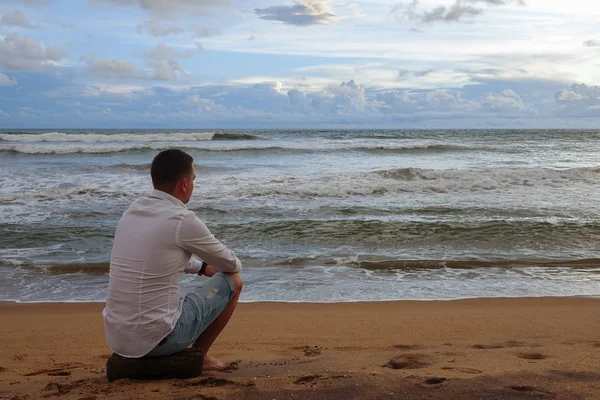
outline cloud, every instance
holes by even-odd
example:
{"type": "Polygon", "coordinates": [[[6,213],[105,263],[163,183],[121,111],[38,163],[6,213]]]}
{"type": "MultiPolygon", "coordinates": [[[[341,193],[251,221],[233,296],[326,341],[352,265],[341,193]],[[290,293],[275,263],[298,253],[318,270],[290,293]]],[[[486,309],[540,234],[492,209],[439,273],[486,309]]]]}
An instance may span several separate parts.
{"type": "Polygon", "coordinates": [[[513,3],[521,5],[525,4],[523,0],[455,0],[455,3],[449,6],[441,5],[434,8],[428,11],[419,11],[420,5],[420,0],[414,0],[408,4],[401,3],[392,7],[391,14],[398,14],[405,19],[424,24],[430,24],[438,22],[444,22],[448,23],[455,22],[459,22],[482,14],[484,9],[474,6],[476,4],[482,4],[492,6],[501,6],[513,3]]]}
{"type": "Polygon", "coordinates": [[[183,102],[191,104],[195,111],[202,113],[227,113],[227,108],[223,106],[217,105],[214,100],[210,99],[202,98],[196,93],[183,102]]]}
{"type": "Polygon", "coordinates": [[[460,3],[457,3],[449,7],[441,6],[437,7],[431,11],[424,13],[421,17],[421,22],[427,24],[439,21],[448,22],[456,22],[466,18],[476,16],[482,13],[481,9],[471,6],[464,5],[460,3]]]}
{"type": "Polygon", "coordinates": [[[483,96],[481,100],[482,105],[486,110],[502,113],[511,113],[534,114],[536,113],[535,108],[530,105],[525,103],[521,97],[512,90],[505,90],[499,93],[489,93],[483,96]]]}
{"type": "Polygon", "coordinates": [[[73,24],[65,22],[60,18],[59,18],[55,16],[44,19],[43,23],[53,24],[61,28],[62,29],[73,29],[75,26],[73,24]]]}
{"type": "Polygon", "coordinates": [[[5,86],[12,86],[17,84],[18,83],[15,79],[11,78],[4,74],[0,73],[0,87],[5,86]]]}
{"type": "Polygon", "coordinates": [[[63,59],[67,56],[67,52],[61,48],[49,46],[45,46],[40,42],[33,40],[26,36],[21,37],[18,33],[13,33],[0,40],[0,65],[13,70],[39,70],[45,67],[54,65],[63,59]]]}
{"type": "Polygon", "coordinates": [[[591,39],[583,42],[584,46],[589,47],[600,47],[600,42],[599,40],[591,39]]]}
{"type": "Polygon", "coordinates": [[[87,0],[91,3],[109,3],[124,6],[137,6],[144,10],[149,12],[158,18],[167,18],[178,14],[191,15],[207,15],[213,8],[229,5],[231,0],[87,0]]]}
{"type": "Polygon", "coordinates": [[[38,27],[31,23],[25,16],[22,11],[18,10],[19,9],[14,9],[13,11],[2,14],[0,18],[0,25],[11,26],[17,26],[29,29],[34,29],[38,27]]]}
{"type": "Polygon", "coordinates": [[[98,60],[92,55],[86,55],[81,58],[86,62],[88,71],[98,76],[105,78],[141,78],[144,76],[137,70],[136,66],[126,61],[115,59],[104,59],[98,60]]]}
{"type": "Polygon", "coordinates": [[[161,44],[157,44],[153,49],[143,54],[143,57],[148,65],[153,71],[153,79],[160,80],[169,80],[177,78],[186,78],[187,74],[180,65],[179,60],[181,58],[190,58],[194,55],[196,51],[180,51],[175,48],[161,44]]]}
{"type": "Polygon", "coordinates": [[[274,6],[261,9],[255,9],[255,13],[261,19],[279,21],[289,25],[304,26],[333,23],[337,20],[337,16],[330,8],[327,0],[297,0],[293,6],[274,6]]]}
{"type": "Polygon", "coordinates": [[[173,24],[169,25],[166,25],[160,21],[154,19],[152,20],[147,20],[142,22],[137,25],[137,32],[140,33],[144,32],[144,31],[153,36],[166,36],[178,34],[184,31],[178,26],[173,24]]]}
{"type": "Polygon", "coordinates": [[[162,44],[157,44],[156,46],[142,55],[143,59],[152,73],[148,73],[140,70],[133,64],[127,61],[107,58],[98,60],[92,55],[86,55],[81,58],[86,63],[87,71],[93,74],[105,78],[126,79],[160,80],[162,81],[187,78],[188,74],[184,70],[179,62],[179,58],[191,58],[201,47],[196,50],[181,51],[173,47],[162,44]]]}
{"type": "Polygon", "coordinates": [[[53,71],[26,74],[14,74],[19,80],[20,97],[0,98],[0,108],[10,115],[6,118],[0,118],[0,126],[7,127],[25,123],[41,126],[51,121],[57,125],[73,127],[89,126],[114,127],[122,126],[143,127],[193,127],[199,124],[220,127],[339,127],[348,124],[364,127],[410,127],[433,128],[545,127],[600,126],[600,105],[598,99],[600,88],[582,85],[555,88],[538,98],[533,96],[529,81],[506,81],[473,85],[474,91],[469,88],[457,89],[409,90],[366,86],[354,78],[319,88],[291,87],[286,81],[268,80],[255,84],[244,84],[237,82],[186,87],[148,87],[146,82],[139,84],[111,84],[83,85],[71,76],[58,77],[53,71]],[[39,90],[40,85],[49,85],[45,90],[39,90]],[[106,119],[107,109],[112,115],[106,119]],[[545,108],[540,105],[550,100],[545,108]]]}
{"type": "Polygon", "coordinates": [[[466,99],[459,93],[446,90],[433,90],[424,92],[396,91],[389,91],[376,94],[376,100],[382,103],[382,111],[395,114],[413,114],[444,113],[448,114],[474,112],[480,108],[478,102],[466,99]]]}
{"type": "Polygon", "coordinates": [[[217,28],[213,28],[205,26],[200,26],[196,28],[196,37],[209,37],[220,36],[222,35],[221,31],[217,28]]]}
{"type": "Polygon", "coordinates": [[[584,116],[589,115],[600,116],[600,86],[588,86],[584,84],[573,84],[570,89],[561,90],[555,93],[555,99],[558,113],[576,116],[584,116]]]}

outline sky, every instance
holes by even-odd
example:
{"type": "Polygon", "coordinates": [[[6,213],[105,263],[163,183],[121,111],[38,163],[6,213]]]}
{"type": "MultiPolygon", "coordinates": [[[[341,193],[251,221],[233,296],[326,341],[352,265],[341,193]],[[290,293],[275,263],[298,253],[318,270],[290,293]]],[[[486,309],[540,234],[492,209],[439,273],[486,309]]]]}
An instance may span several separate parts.
{"type": "Polygon", "coordinates": [[[0,128],[375,128],[600,128],[600,2],[585,0],[412,0],[401,2],[378,0],[343,1],[303,0],[0,0],[0,128]]]}

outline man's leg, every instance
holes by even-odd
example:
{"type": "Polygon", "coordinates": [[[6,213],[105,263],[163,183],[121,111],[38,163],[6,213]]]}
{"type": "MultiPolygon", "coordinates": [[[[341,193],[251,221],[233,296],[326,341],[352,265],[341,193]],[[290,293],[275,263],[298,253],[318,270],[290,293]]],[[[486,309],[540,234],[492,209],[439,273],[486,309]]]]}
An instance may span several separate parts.
{"type": "Polygon", "coordinates": [[[222,313],[205,329],[192,346],[193,347],[202,349],[204,353],[204,359],[203,370],[223,370],[229,365],[207,354],[209,350],[215,340],[227,324],[235,309],[244,283],[238,273],[233,273],[231,274],[227,274],[233,283],[234,291],[234,295],[222,313]]]}

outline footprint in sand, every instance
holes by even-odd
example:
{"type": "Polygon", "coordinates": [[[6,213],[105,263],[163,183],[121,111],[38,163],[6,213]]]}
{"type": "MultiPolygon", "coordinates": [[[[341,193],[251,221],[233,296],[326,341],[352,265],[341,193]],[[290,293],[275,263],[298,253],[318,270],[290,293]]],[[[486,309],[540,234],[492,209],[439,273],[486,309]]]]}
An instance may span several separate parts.
{"type": "Polygon", "coordinates": [[[510,340],[506,342],[505,341],[505,346],[511,348],[524,347],[528,345],[526,343],[514,340],[510,340]]]}
{"type": "Polygon", "coordinates": [[[65,371],[59,371],[55,372],[51,372],[46,375],[50,376],[70,376],[71,374],[71,372],[65,371]]]}
{"type": "Polygon", "coordinates": [[[517,353],[517,357],[528,360],[540,360],[545,359],[548,357],[547,356],[540,353],[532,352],[519,352],[521,353],[517,353]]]}
{"type": "Polygon", "coordinates": [[[444,383],[442,382],[446,381],[446,378],[440,377],[433,377],[425,380],[424,383],[428,385],[434,385],[444,383]]]}
{"type": "Polygon", "coordinates": [[[81,365],[71,365],[69,366],[65,366],[58,368],[50,369],[46,369],[40,370],[23,375],[26,376],[34,376],[39,375],[46,374],[50,376],[66,376],[70,375],[70,372],[65,371],[65,370],[78,368],[81,365]],[[51,375],[54,374],[56,375],[51,375]]]}
{"type": "Polygon", "coordinates": [[[514,385],[507,388],[510,389],[510,390],[527,394],[527,397],[531,397],[530,396],[546,398],[548,396],[552,395],[552,393],[536,388],[532,386],[522,385],[514,385]]]}
{"type": "Polygon", "coordinates": [[[453,370],[469,374],[481,374],[483,371],[477,369],[462,367],[443,367],[440,369],[447,370],[453,370]]]}
{"type": "Polygon", "coordinates": [[[421,345],[412,345],[402,344],[398,344],[393,346],[395,349],[404,350],[421,350],[425,348],[421,345]]]}
{"type": "Polygon", "coordinates": [[[213,387],[218,387],[228,385],[236,385],[236,383],[230,380],[219,378],[211,377],[207,377],[199,380],[191,380],[174,383],[172,386],[178,388],[182,388],[198,386],[213,387]]]}
{"type": "Polygon", "coordinates": [[[317,356],[322,354],[322,348],[318,346],[310,346],[307,345],[303,346],[296,346],[291,348],[294,350],[301,350],[303,351],[305,356],[317,356]]]}
{"type": "Polygon", "coordinates": [[[505,347],[505,346],[498,344],[476,344],[470,347],[477,349],[501,349],[505,347]]]}
{"type": "Polygon", "coordinates": [[[403,354],[395,357],[388,361],[383,367],[386,367],[394,369],[416,369],[425,368],[433,364],[428,357],[424,355],[420,354],[403,354]]]}
{"type": "Polygon", "coordinates": [[[321,375],[307,375],[309,376],[304,376],[299,378],[294,381],[294,384],[304,384],[313,382],[317,380],[321,379],[321,375]]]}
{"type": "MultiPolygon", "coordinates": [[[[80,380],[68,383],[64,383],[52,382],[48,383],[42,391],[51,391],[53,396],[60,396],[64,395],[68,393],[72,390],[77,388],[83,385],[87,381],[83,380],[80,380]]],[[[42,397],[48,397],[47,395],[42,397]]]]}

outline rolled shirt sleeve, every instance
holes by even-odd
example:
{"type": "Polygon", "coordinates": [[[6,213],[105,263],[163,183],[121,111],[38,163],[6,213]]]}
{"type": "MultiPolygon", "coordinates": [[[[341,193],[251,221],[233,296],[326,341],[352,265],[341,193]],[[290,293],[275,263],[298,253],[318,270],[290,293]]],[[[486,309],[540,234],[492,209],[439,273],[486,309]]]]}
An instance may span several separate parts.
{"type": "Polygon", "coordinates": [[[202,262],[196,259],[192,256],[188,262],[184,266],[184,273],[193,274],[198,274],[201,268],[202,264],[202,262]]]}
{"type": "MultiPolygon", "coordinates": [[[[213,235],[203,222],[191,212],[182,219],[178,232],[177,241],[180,246],[187,251],[198,256],[219,271],[232,273],[240,271],[242,266],[240,260],[236,257],[235,253],[218,240],[213,235]]],[[[185,267],[185,271],[193,273],[193,270],[202,263],[192,257],[185,267]]]]}

